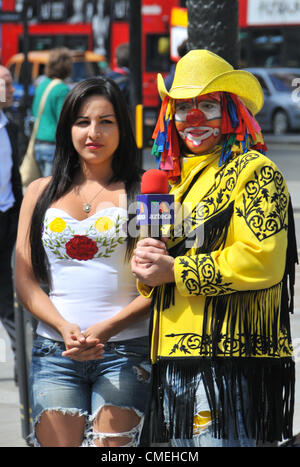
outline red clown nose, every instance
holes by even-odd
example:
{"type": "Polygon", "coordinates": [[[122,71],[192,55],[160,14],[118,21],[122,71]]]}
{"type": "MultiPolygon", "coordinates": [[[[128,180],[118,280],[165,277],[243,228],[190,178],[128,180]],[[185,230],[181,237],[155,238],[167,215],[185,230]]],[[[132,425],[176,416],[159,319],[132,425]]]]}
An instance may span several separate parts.
{"type": "Polygon", "coordinates": [[[188,124],[195,125],[200,125],[206,121],[206,118],[203,112],[198,109],[193,109],[189,111],[186,117],[186,120],[188,124]]]}

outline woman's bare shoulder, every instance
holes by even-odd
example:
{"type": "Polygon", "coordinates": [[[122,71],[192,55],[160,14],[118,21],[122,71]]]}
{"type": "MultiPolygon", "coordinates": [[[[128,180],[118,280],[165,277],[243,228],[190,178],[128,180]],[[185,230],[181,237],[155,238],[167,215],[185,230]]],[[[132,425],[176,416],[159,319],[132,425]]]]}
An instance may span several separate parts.
{"type": "Polygon", "coordinates": [[[21,213],[25,212],[27,216],[28,215],[31,215],[36,204],[40,196],[46,187],[49,183],[51,179],[51,177],[48,177],[44,178],[40,178],[35,180],[29,184],[25,191],[22,205],[21,209],[21,213]]]}
{"type": "Polygon", "coordinates": [[[25,193],[25,197],[28,198],[35,199],[36,201],[41,194],[49,183],[51,179],[51,176],[47,177],[39,178],[30,183],[26,189],[25,193]]]}

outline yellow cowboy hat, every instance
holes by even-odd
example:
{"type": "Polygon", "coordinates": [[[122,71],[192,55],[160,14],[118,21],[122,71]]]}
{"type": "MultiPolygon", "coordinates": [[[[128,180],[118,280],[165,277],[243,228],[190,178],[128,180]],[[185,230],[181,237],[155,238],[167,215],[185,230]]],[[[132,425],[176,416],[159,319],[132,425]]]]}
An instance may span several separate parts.
{"type": "Polygon", "coordinates": [[[247,108],[255,115],[262,108],[264,100],[263,92],[260,84],[256,78],[251,73],[241,70],[236,70],[226,61],[219,56],[207,50],[191,50],[178,61],[172,86],[168,93],[162,75],[158,73],[157,82],[159,94],[162,99],[167,95],[173,99],[187,99],[208,93],[221,91],[228,92],[238,95],[244,103],[247,108]]]}

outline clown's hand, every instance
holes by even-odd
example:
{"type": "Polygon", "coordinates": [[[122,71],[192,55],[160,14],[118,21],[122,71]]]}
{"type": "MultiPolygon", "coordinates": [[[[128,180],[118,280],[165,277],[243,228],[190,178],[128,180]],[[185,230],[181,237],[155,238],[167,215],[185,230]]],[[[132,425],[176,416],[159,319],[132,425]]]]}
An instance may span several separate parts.
{"type": "Polygon", "coordinates": [[[156,286],[165,283],[174,282],[174,259],[168,255],[164,242],[153,238],[146,238],[138,241],[131,264],[133,274],[143,283],[149,286],[156,286]]]}

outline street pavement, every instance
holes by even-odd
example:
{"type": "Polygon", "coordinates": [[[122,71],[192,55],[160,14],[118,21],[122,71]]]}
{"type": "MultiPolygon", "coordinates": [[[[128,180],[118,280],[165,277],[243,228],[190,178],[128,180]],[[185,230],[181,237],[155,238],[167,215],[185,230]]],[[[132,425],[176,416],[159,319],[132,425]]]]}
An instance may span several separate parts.
{"type": "MultiPolygon", "coordinates": [[[[26,447],[27,445],[22,435],[21,413],[22,409],[20,406],[19,391],[13,380],[13,355],[10,346],[8,337],[3,327],[0,322],[0,447],[26,447]]],[[[291,318],[293,343],[295,352],[296,374],[296,398],[295,403],[294,434],[300,433],[300,268],[298,265],[296,276],[295,299],[295,311],[291,318]]],[[[293,175],[287,178],[288,187],[292,196],[294,209],[295,210],[296,230],[300,227],[300,153],[297,163],[298,166],[293,175]]],[[[274,137],[265,138],[270,149],[279,144],[296,144],[300,149],[300,137],[296,135],[293,137],[285,137],[278,140],[274,137]]],[[[155,166],[147,153],[145,163],[147,169],[155,166]]],[[[298,241],[298,252],[299,254],[300,243],[298,241]]]]}
{"type": "Polygon", "coordinates": [[[13,355],[10,346],[9,339],[2,325],[0,323],[0,447],[23,447],[27,445],[22,436],[20,412],[19,394],[18,387],[15,385],[13,377],[14,366],[13,355]]]}

